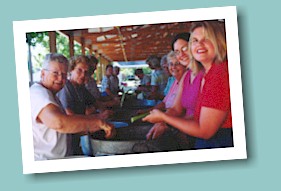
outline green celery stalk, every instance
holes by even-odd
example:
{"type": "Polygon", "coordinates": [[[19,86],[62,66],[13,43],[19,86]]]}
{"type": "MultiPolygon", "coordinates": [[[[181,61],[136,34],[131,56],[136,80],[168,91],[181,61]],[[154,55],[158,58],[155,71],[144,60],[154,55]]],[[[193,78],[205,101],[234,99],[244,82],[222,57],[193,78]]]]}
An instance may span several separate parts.
{"type": "Polygon", "coordinates": [[[138,120],[145,117],[150,114],[150,112],[146,112],[148,113],[144,113],[133,117],[131,117],[131,123],[133,123],[138,120]]]}

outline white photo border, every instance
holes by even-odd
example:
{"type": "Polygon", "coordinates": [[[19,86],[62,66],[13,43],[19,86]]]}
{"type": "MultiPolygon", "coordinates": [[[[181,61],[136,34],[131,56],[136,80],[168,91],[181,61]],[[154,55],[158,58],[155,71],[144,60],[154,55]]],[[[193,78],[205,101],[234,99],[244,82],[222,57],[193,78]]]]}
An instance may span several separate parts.
{"type": "Polygon", "coordinates": [[[239,43],[236,6],[230,6],[228,7],[219,7],[195,9],[175,10],[154,12],[134,13],[80,17],[36,20],[18,21],[13,21],[14,39],[16,68],[17,78],[18,102],[21,135],[23,174],[81,170],[140,166],[153,165],[172,164],[196,162],[224,160],[243,159],[247,159],[245,132],[243,104],[242,88],[240,64],[239,43]],[[34,161],[33,137],[32,130],[30,100],[28,68],[27,61],[26,40],[26,33],[31,32],[48,31],[87,28],[149,24],[196,21],[203,20],[212,20],[215,19],[224,19],[225,21],[228,55],[230,88],[233,128],[234,147],[225,148],[167,152],[136,154],[101,157],[94,157],[40,161],[34,161]]]}

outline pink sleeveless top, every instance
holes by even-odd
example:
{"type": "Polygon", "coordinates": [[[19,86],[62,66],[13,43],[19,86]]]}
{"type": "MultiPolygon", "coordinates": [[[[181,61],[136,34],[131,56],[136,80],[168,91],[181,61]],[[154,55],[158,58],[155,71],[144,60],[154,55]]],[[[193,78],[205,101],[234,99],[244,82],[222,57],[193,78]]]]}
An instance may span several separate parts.
{"type": "Polygon", "coordinates": [[[183,88],[181,102],[182,106],[186,109],[186,117],[194,116],[195,108],[196,108],[197,100],[199,96],[201,81],[203,77],[204,74],[202,70],[198,73],[192,83],[190,83],[191,70],[189,70],[185,76],[183,84],[183,88]]]}

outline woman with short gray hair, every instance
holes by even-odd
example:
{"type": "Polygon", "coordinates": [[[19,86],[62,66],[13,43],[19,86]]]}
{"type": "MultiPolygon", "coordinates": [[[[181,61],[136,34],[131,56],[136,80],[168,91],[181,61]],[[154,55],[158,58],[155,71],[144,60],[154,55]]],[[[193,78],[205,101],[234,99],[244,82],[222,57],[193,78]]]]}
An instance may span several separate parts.
{"type": "Polygon", "coordinates": [[[95,132],[100,130],[104,130],[107,138],[114,136],[114,129],[112,125],[107,123],[103,120],[95,118],[91,116],[71,115],[73,116],[66,115],[56,95],[56,93],[64,87],[67,77],[68,61],[62,54],[52,53],[47,55],[43,63],[43,67],[41,73],[41,81],[32,85],[30,88],[31,114],[32,118],[33,140],[34,148],[34,160],[43,160],[63,158],[70,155],[72,149],[68,143],[67,134],[71,133],[90,132],[95,132]]]}

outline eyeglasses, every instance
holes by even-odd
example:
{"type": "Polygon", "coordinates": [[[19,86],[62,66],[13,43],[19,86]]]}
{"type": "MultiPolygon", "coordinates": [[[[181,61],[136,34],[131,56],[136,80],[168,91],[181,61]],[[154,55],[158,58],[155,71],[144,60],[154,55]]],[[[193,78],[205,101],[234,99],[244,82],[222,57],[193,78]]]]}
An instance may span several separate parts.
{"type": "Polygon", "coordinates": [[[64,79],[68,78],[67,77],[67,74],[65,73],[60,72],[52,70],[47,69],[43,69],[46,71],[51,72],[52,75],[57,78],[60,76],[64,79]]]}
{"type": "Polygon", "coordinates": [[[184,52],[188,51],[188,45],[183,46],[180,50],[176,50],[173,52],[177,55],[178,55],[182,52],[184,52]]]}
{"type": "Polygon", "coordinates": [[[171,62],[167,63],[170,64],[168,65],[172,67],[175,66],[176,67],[180,65],[180,62],[174,62],[176,63],[171,62]]]}

